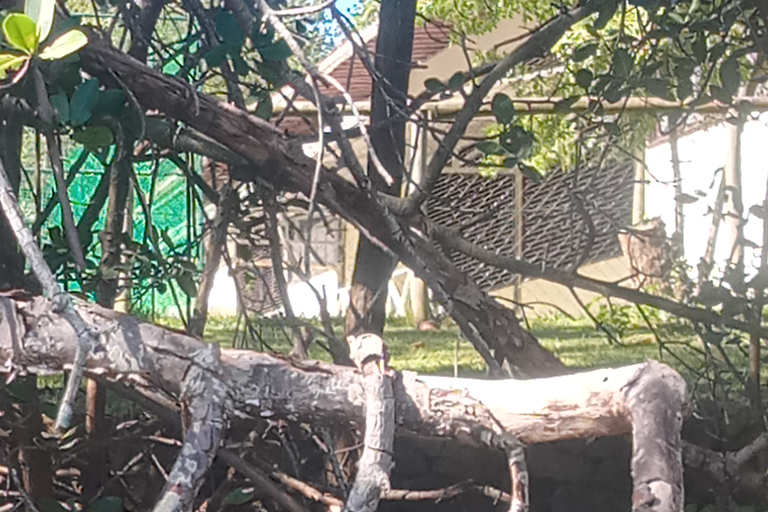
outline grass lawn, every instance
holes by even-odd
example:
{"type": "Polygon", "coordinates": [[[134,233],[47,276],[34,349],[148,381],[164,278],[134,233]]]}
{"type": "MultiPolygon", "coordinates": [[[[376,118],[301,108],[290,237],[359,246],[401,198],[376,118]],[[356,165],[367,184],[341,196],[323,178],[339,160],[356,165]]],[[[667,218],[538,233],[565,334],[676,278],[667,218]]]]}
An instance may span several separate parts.
{"type": "MultiPolygon", "coordinates": [[[[662,360],[676,366],[675,358],[661,352],[652,332],[646,328],[630,328],[623,333],[621,344],[611,343],[603,332],[596,329],[588,319],[539,318],[531,320],[531,330],[544,346],[571,368],[593,368],[625,365],[641,362],[650,358],[662,360]]],[[[385,330],[385,339],[388,345],[391,366],[398,370],[411,370],[420,373],[453,375],[455,366],[459,376],[470,377],[482,376],[486,370],[483,360],[469,342],[461,336],[458,328],[451,322],[446,322],[440,331],[418,331],[401,319],[390,319],[385,330]]],[[[206,328],[205,340],[227,346],[233,346],[234,324],[233,319],[211,318],[206,328]]],[[[263,348],[281,352],[289,352],[291,342],[281,329],[268,323],[259,325],[256,330],[266,344],[263,348]]],[[[309,354],[316,359],[330,361],[328,353],[317,344],[313,344],[309,354]]],[[[244,345],[249,348],[261,349],[262,345],[249,340],[244,345]]],[[[691,332],[682,332],[680,337],[690,339],[691,332]]],[[[339,334],[342,330],[340,320],[336,330],[339,334]]]]}

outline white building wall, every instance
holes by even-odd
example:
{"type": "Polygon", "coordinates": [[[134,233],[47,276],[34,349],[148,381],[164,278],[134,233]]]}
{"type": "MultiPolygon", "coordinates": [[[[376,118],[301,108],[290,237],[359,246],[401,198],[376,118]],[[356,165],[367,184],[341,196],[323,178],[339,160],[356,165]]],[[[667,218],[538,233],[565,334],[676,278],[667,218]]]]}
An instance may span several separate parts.
{"type": "MultiPolygon", "coordinates": [[[[678,141],[683,193],[697,197],[702,191],[706,196],[693,203],[684,205],[684,252],[688,264],[695,268],[705,252],[713,215],[707,209],[713,208],[723,171],[714,174],[725,165],[728,141],[726,122],[716,126],[681,137],[678,141]]],[[[768,113],[763,113],[760,117],[745,124],[741,141],[741,164],[744,211],[748,212],[752,205],[761,205],[766,194],[766,181],[768,177],[768,113]]],[[[645,196],[645,218],[661,217],[665,224],[668,236],[673,234],[675,225],[675,197],[670,147],[668,142],[646,150],[647,184],[645,196]]],[[[731,253],[725,224],[721,223],[715,253],[715,261],[718,268],[722,268],[731,253]]],[[[762,245],[762,221],[751,214],[745,226],[745,238],[758,245],[762,245]]],[[[760,248],[745,248],[745,263],[749,272],[759,266],[760,248]]]]}

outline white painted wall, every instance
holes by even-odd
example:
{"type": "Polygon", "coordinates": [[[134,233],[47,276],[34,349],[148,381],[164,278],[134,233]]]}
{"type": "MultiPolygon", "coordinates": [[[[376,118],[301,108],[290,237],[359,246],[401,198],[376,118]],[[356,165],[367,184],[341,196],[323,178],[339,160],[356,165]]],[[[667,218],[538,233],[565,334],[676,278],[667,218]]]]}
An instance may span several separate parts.
{"type": "MultiPolygon", "coordinates": [[[[705,192],[707,196],[694,203],[684,205],[684,251],[687,262],[695,269],[705,251],[712,218],[706,211],[714,204],[722,174],[715,176],[715,172],[724,166],[728,142],[726,123],[722,124],[681,137],[678,142],[683,192],[693,196],[699,191],[705,192]]],[[[752,205],[761,205],[766,194],[766,180],[768,176],[768,113],[763,113],[758,119],[749,121],[745,125],[741,140],[742,180],[744,211],[748,212],[752,205]]],[[[646,186],[645,201],[645,218],[660,216],[666,225],[668,235],[673,234],[675,221],[674,208],[674,189],[670,145],[665,143],[646,150],[647,178],[650,183],[646,186]]],[[[719,269],[729,258],[730,250],[725,224],[721,223],[715,253],[715,261],[719,269]]],[[[750,215],[745,226],[745,237],[758,245],[762,245],[762,220],[750,215]]],[[[745,263],[749,273],[759,266],[760,249],[746,248],[745,253],[745,263]]]]}

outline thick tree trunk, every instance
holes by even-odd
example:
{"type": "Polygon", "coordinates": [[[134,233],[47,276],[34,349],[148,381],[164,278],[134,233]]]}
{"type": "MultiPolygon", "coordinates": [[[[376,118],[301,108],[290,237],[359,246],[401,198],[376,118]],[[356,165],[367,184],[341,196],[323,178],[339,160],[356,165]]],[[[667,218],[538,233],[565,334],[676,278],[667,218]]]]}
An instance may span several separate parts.
{"type": "MultiPolygon", "coordinates": [[[[538,380],[504,380],[496,381],[417,376],[407,373],[393,375],[395,425],[400,432],[472,440],[507,450],[519,441],[526,443],[633,433],[634,510],[679,512],[682,508],[682,471],[679,434],[686,400],[685,383],[678,374],[663,364],[650,363],[538,380]]],[[[187,436],[177,464],[180,474],[172,477],[162,503],[188,503],[218,448],[225,420],[253,422],[258,417],[281,417],[334,426],[364,423],[366,404],[365,379],[358,370],[319,363],[306,364],[251,351],[225,350],[220,357],[214,348],[185,335],[169,331],[96,306],[78,303],[79,312],[92,324],[101,326],[100,349],[92,352],[87,367],[105,377],[129,382],[132,376],[141,377],[163,392],[180,398],[187,436]]],[[[74,359],[77,337],[69,323],[53,311],[48,301],[40,298],[24,303],[0,297],[0,365],[12,360],[32,371],[60,371],[74,359]]]]}
{"type": "MultiPolygon", "coordinates": [[[[407,117],[397,110],[407,107],[402,99],[407,95],[411,64],[416,0],[386,0],[381,3],[374,67],[380,76],[373,81],[370,136],[373,147],[381,162],[393,179],[393,183],[388,187],[369,161],[368,175],[375,190],[399,197],[401,191],[405,158],[405,130],[407,117]]],[[[387,254],[365,237],[360,237],[350,295],[350,303],[346,314],[345,331],[348,336],[369,333],[382,334],[384,325],[388,284],[397,261],[387,254]]]]}

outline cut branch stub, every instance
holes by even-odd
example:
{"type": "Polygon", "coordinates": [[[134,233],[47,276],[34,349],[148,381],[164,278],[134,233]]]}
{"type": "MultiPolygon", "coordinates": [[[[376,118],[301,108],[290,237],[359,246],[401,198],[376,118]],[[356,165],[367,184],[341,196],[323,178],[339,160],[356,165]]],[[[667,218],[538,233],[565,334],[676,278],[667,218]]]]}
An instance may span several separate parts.
{"type": "Polygon", "coordinates": [[[372,334],[349,337],[351,357],[363,373],[363,383],[365,398],[365,428],[363,453],[359,461],[355,480],[345,506],[346,512],[373,512],[377,509],[382,492],[390,490],[389,478],[393,462],[395,423],[395,400],[391,376],[386,367],[386,352],[384,343],[379,336],[372,334]]]}

